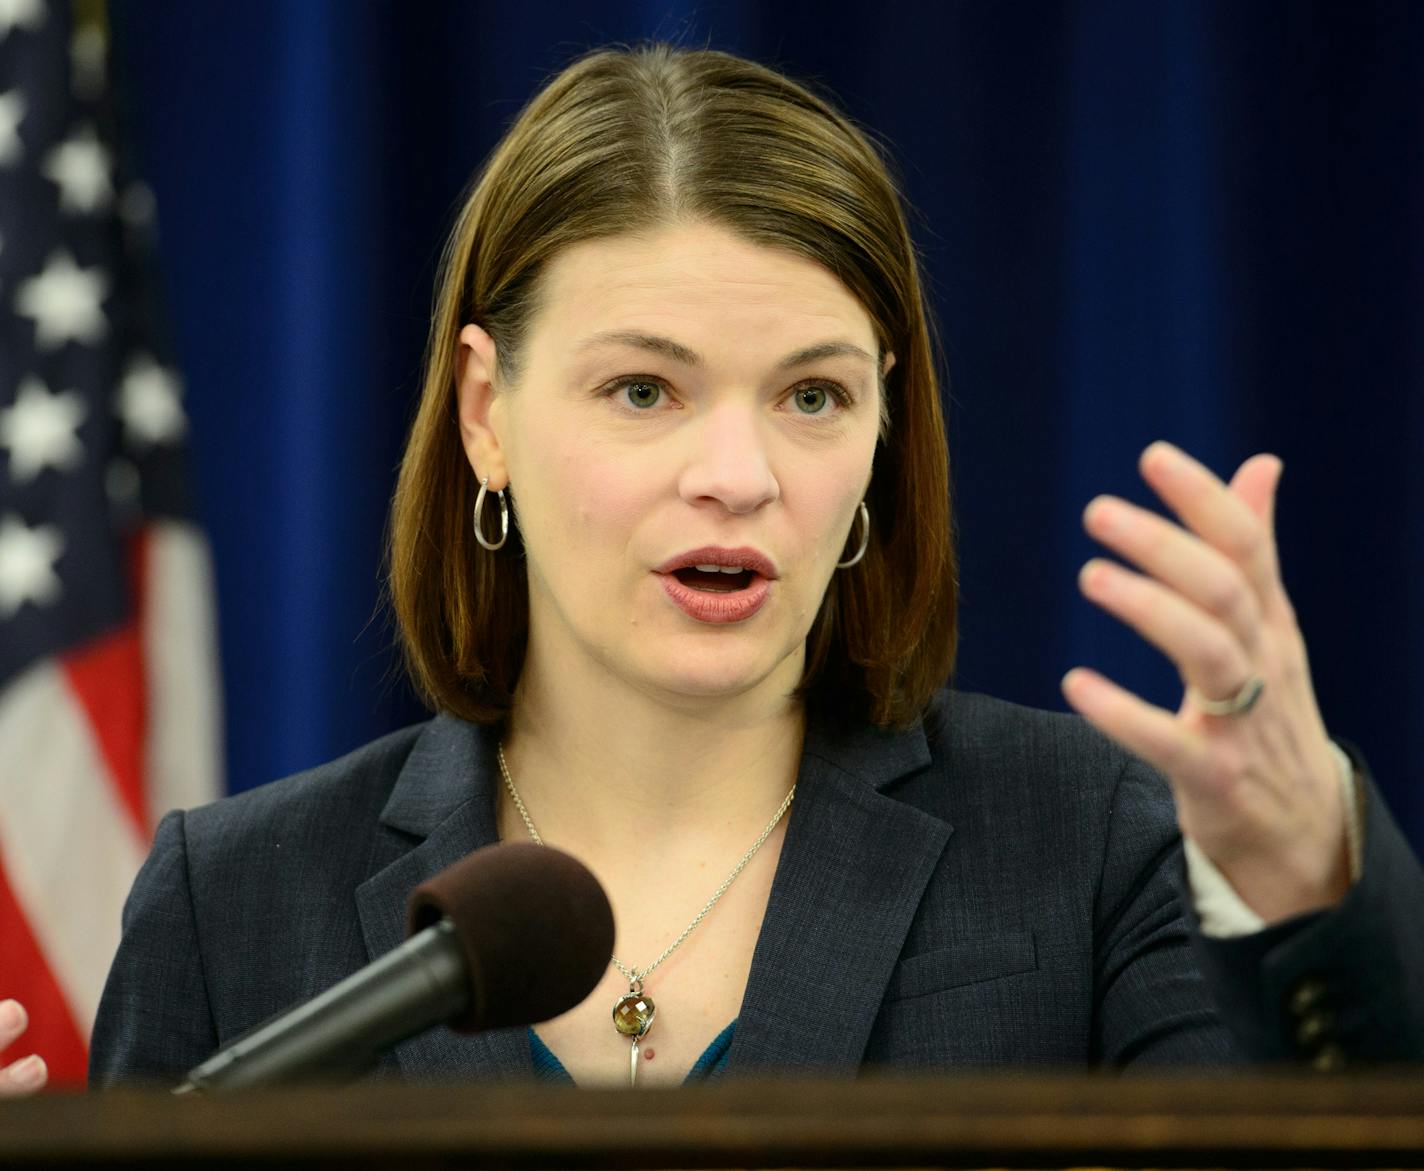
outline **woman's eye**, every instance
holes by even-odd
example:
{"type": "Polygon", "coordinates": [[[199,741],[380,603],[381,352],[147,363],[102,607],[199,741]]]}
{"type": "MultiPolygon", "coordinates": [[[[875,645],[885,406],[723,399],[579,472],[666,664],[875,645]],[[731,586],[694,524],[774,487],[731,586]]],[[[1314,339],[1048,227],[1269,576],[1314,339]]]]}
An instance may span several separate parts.
{"type": "Polygon", "coordinates": [[[624,384],[624,396],[628,398],[628,406],[646,407],[658,405],[658,401],[662,396],[662,387],[654,382],[630,382],[624,384]]]}
{"type": "Polygon", "coordinates": [[[661,389],[657,384],[644,381],[635,381],[625,384],[624,391],[626,401],[633,407],[643,409],[649,408],[657,404],[662,394],[661,389]]]}
{"type": "Polygon", "coordinates": [[[801,413],[813,415],[823,413],[830,401],[830,396],[825,388],[816,386],[798,388],[793,397],[796,407],[801,413]]]}

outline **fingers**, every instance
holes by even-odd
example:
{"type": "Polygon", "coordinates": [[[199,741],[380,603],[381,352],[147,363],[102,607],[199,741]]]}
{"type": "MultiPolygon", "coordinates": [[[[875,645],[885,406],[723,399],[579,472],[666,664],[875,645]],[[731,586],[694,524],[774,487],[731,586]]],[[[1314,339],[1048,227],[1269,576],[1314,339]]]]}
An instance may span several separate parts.
{"type": "Polygon", "coordinates": [[[0,1002],[0,1053],[4,1050],[22,1035],[28,1026],[28,1016],[22,1005],[11,998],[0,1002]]]}
{"type": "Polygon", "coordinates": [[[1274,534],[1274,514],[1280,479],[1283,472],[1283,463],[1278,457],[1267,454],[1259,454],[1245,461],[1230,480],[1230,490],[1241,498],[1266,525],[1269,530],[1274,534]]]}
{"type": "Polygon", "coordinates": [[[0,1098],[24,1096],[36,1092],[44,1087],[48,1080],[48,1069],[43,1059],[36,1055],[32,1055],[0,1070],[0,1098]]]}
{"type": "Polygon", "coordinates": [[[1228,628],[1169,587],[1106,560],[1093,559],[1080,572],[1080,588],[1089,599],[1137,631],[1175,663],[1186,684],[1213,698],[1233,695],[1252,673],[1252,665],[1241,640],[1228,628]]]}
{"type": "Polygon", "coordinates": [[[1211,471],[1172,445],[1161,441],[1149,445],[1140,459],[1140,469],[1146,482],[1192,531],[1239,566],[1263,602],[1270,604],[1279,588],[1278,562],[1271,525],[1275,487],[1279,479],[1280,461],[1272,456],[1257,456],[1245,463],[1234,481],[1249,493],[1249,500],[1220,481],[1211,471]]]}
{"type": "Polygon", "coordinates": [[[1249,654],[1254,649],[1260,630],[1260,603],[1238,566],[1221,552],[1162,517],[1117,498],[1105,496],[1093,500],[1084,512],[1084,525],[1089,534],[1226,625],[1249,654]]]}
{"type": "Polygon", "coordinates": [[[1174,661],[1185,682],[1213,699],[1235,694],[1262,658],[1263,618],[1269,614],[1277,627],[1292,611],[1279,580],[1273,530],[1274,499],[1282,468],[1279,458],[1262,454],[1244,462],[1228,487],[1199,463],[1168,443],[1152,444],[1142,455],[1142,474],[1187,527],[1114,497],[1098,497],[1084,511],[1087,532],[1150,576],[1143,578],[1101,561],[1090,562],[1079,577],[1083,594],[1129,625],[1174,661]]]}
{"type": "MultiPolygon", "coordinates": [[[[0,1067],[0,1097],[17,1096],[34,1092],[43,1087],[47,1080],[48,1072],[44,1061],[35,1054],[5,1067],[0,1067]]],[[[0,1051],[4,1050],[22,1035],[28,1026],[28,1017],[22,1006],[13,1000],[0,1001],[0,1051]]]]}
{"type": "Polygon", "coordinates": [[[1094,671],[1084,668],[1074,668],[1062,680],[1062,690],[1069,704],[1103,733],[1169,776],[1179,778],[1207,773],[1207,746],[1198,733],[1183,724],[1171,713],[1147,703],[1094,671]]]}

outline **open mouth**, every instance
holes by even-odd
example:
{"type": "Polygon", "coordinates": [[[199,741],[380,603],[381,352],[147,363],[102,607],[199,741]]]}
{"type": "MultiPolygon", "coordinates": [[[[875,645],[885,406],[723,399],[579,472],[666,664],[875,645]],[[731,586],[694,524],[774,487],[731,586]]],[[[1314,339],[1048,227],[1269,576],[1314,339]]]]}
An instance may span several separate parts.
{"type": "Polygon", "coordinates": [[[655,569],[667,599],[688,617],[698,623],[728,626],[747,621],[763,609],[778,578],[775,565],[766,555],[751,547],[728,548],[707,546],[677,556],[655,569]]]}
{"type": "Polygon", "coordinates": [[[742,568],[704,565],[684,567],[673,571],[673,576],[688,588],[710,593],[729,593],[742,591],[750,587],[757,575],[752,571],[742,568]]]}

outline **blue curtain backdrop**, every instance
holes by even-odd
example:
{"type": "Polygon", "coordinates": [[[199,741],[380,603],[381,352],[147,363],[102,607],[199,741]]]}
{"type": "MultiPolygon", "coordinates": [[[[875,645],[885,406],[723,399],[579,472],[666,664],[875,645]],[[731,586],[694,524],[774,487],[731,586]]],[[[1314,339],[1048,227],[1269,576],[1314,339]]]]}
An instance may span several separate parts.
{"type": "Polygon", "coordinates": [[[1040,706],[1062,707],[1056,681],[1071,664],[1091,663],[1166,705],[1179,696],[1174,674],[1154,652],[1078,598],[1074,574],[1090,552],[1079,510],[1099,490],[1146,500],[1134,470],[1139,450],[1167,436],[1226,473],[1257,449],[1285,459],[1279,523],[1285,574],[1309,641],[1320,700],[1331,730],[1363,745],[1415,845],[1424,845],[1424,789],[1414,782],[1424,753],[1424,321],[1424,5],[1409,3],[931,3],[876,7],[845,3],[386,3],[322,0],[215,5],[129,0],[112,8],[136,144],[157,193],[173,321],[187,372],[199,492],[218,561],[231,785],[238,790],[318,762],[420,716],[394,665],[391,628],[378,603],[385,509],[415,390],[437,252],[464,183],[538,82],[583,48],[652,36],[743,52],[830,87],[854,116],[889,143],[899,161],[945,342],[963,580],[961,686],[1040,706]]]}

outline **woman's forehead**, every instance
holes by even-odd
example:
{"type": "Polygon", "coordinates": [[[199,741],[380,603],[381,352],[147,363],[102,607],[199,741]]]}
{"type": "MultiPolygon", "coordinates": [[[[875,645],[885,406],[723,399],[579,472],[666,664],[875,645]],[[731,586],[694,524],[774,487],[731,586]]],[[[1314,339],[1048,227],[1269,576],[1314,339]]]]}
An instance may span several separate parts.
{"type": "Polygon", "coordinates": [[[747,241],[718,226],[697,223],[668,226],[651,232],[585,241],[565,249],[550,262],[541,282],[540,309],[533,324],[534,342],[573,352],[644,336],[670,339],[692,353],[721,348],[730,341],[755,342],[786,350],[839,342],[845,356],[875,355],[874,327],[862,304],[827,268],[793,252],[747,241]]]}

